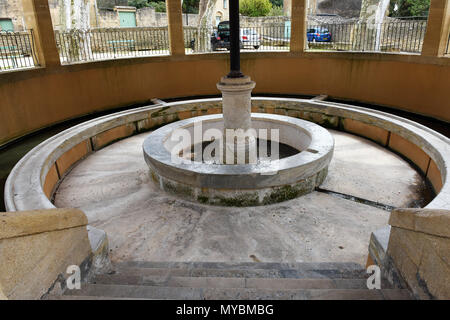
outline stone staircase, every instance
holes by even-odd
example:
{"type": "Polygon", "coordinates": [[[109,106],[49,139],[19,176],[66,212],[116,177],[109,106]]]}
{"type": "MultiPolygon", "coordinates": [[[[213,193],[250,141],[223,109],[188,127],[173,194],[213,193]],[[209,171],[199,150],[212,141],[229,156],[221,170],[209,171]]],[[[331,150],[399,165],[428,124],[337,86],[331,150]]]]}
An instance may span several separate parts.
{"type": "Polygon", "coordinates": [[[366,280],[369,275],[360,265],[353,263],[271,263],[255,262],[233,263],[191,262],[123,262],[115,264],[113,273],[96,275],[89,283],[83,283],[80,290],[66,290],[63,295],[46,297],[50,299],[174,299],[180,300],[202,299],[230,299],[234,300],[243,299],[281,299],[285,300],[350,299],[376,300],[391,299],[412,299],[408,290],[394,288],[386,281],[382,281],[382,290],[367,290],[366,280]]]}

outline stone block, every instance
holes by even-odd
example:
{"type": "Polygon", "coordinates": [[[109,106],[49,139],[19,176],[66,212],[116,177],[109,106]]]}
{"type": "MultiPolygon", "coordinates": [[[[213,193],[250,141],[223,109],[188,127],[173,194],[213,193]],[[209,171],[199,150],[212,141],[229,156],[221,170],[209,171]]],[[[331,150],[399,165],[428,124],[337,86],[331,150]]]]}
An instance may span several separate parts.
{"type": "Polygon", "coordinates": [[[60,274],[65,274],[68,265],[79,265],[91,255],[91,249],[86,228],[87,219],[82,212],[75,210],[62,211],[58,210],[47,211],[43,210],[34,212],[18,212],[6,214],[7,219],[2,219],[9,226],[5,227],[10,237],[0,239],[0,286],[5,296],[9,299],[39,299],[45,294],[57,279],[60,274]],[[17,219],[22,220],[24,226],[18,225],[17,219]],[[61,213],[62,217],[57,215],[61,213]]]}
{"type": "Polygon", "coordinates": [[[51,231],[60,230],[87,225],[88,221],[86,216],[81,210],[75,209],[50,209],[48,210],[22,211],[18,212],[6,212],[0,213],[1,224],[0,225],[0,240],[51,231]]]}
{"type": "Polygon", "coordinates": [[[384,146],[387,146],[389,133],[387,130],[359,121],[347,118],[342,120],[342,123],[345,131],[359,135],[365,137],[378,143],[384,146]]]}
{"type": "Polygon", "coordinates": [[[428,237],[425,242],[424,255],[419,268],[419,278],[424,290],[429,292],[430,295],[434,298],[446,300],[450,300],[450,265],[443,260],[443,257],[450,257],[450,239],[445,239],[434,237],[428,237]],[[438,245],[441,250],[440,252],[436,250],[438,245]]]}
{"type": "Polygon", "coordinates": [[[178,116],[178,117],[180,120],[187,119],[192,117],[192,112],[189,110],[185,110],[187,111],[181,111],[177,112],[178,116]]]}
{"type": "Polygon", "coordinates": [[[85,140],[75,146],[71,149],[67,151],[62,155],[60,157],[56,162],[59,172],[61,176],[65,174],[68,169],[78,161],[84,157],[90,152],[91,152],[91,148],[89,140],[85,140]]]}
{"type": "Polygon", "coordinates": [[[43,190],[46,196],[50,199],[52,196],[55,187],[59,180],[59,175],[55,164],[53,164],[50,168],[46,176],[44,181],[43,190]]]}
{"type": "Polygon", "coordinates": [[[442,188],[443,185],[442,178],[441,174],[435,162],[431,159],[427,174],[427,177],[431,183],[436,193],[439,193],[442,188]]]}
{"type": "Polygon", "coordinates": [[[393,150],[401,154],[407,158],[417,166],[424,173],[426,173],[428,165],[430,158],[420,147],[398,135],[394,133],[391,133],[389,141],[389,147],[393,150]]]}
{"type": "Polygon", "coordinates": [[[113,128],[98,134],[92,138],[92,142],[94,150],[98,150],[114,141],[130,136],[134,134],[136,130],[134,123],[130,123],[113,128]]]}
{"type": "Polygon", "coordinates": [[[448,227],[450,224],[450,211],[447,210],[419,208],[417,209],[409,208],[407,209],[396,209],[391,212],[389,223],[391,226],[432,235],[443,237],[450,238],[450,230],[448,227]]]}

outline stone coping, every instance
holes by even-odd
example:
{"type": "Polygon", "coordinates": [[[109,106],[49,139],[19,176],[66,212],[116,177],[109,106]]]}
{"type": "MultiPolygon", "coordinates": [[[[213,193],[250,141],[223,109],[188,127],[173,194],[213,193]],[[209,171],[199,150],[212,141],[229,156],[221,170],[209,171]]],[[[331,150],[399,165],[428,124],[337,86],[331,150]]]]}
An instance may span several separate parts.
{"type": "Polygon", "coordinates": [[[422,208],[414,209],[410,208],[408,209],[396,209],[391,212],[389,223],[392,227],[396,227],[417,232],[433,235],[441,237],[450,238],[450,210],[428,209],[420,209],[422,208]]]}
{"type": "MultiPolygon", "coordinates": [[[[222,115],[210,115],[182,120],[165,126],[153,132],[145,141],[143,146],[145,159],[153,166],[160,168],[159,172],[165,176],[169,170],[176,170],[177,181],[202,188],[227,189],[257,189],[295,183],[300,180],[307,178],[328,166],[334,149],[334,139],[326,129],[311,122],[290,117],[272,114],[252,113],[252,121],[260,123],[279,125],[281,130],[285,127],[290,126],[306,133],[312,140],[305,151],[289,157],[273,161],[269,164],[264,163],[232,165],[199,163],[192,161],[176,164],[172,162],[172,155],[164,146],[164,142],[173,130],[193,126],[194,122],[213,123],[222,123],[222,115]],[[313,153],[306,150],[314,150],[313,153]]],[[[281,144],[287,142],[280,137],[281,144]]]]}
{"type": "MultiPolygon", "coordinates": [[[[187,118],[198,115],[199,107],[204,107],[208,110],[221,104],[221,98],[175,102],[157,106],[149,106],[128,110],[97,118],[83,123],[68,129],[52,137],[38,145],[23,157],[12,170],[5,185],[5,203],[7,211],[23,211],[41,209],[51,209],[55,207],[47,197],[43,189],[43,185],[48,172],[60,157],[80,143],[107,131],[125,125],[135,125],[137,132],[151,129],[155,126],[178,120],[177,113],[183,112],[188,114],[187,118]],[[150,120],[159,119],[160,121],[147,127],[140,125],[150,120]]],[[[442,183],[439,194],[425,207],[431,209],[450,209],[450,184],[447,170],[450,166],[450,139],[418,123],[387,113],[360,107],[323,101],[288,98],[270,98],[258,97],[252,99],[252,107],[259,108],[266,106],[266,112],[270,113],[278,110],[290,115],[289,111],[319,114],[326,118],[352,119],[371,126],[377,127],[399,136],[417,146],[427,154],[436,164],[442,183]]]]}
{"type": "Polygon", "coordinates": [[[81,210],[75,209],[51,209],[49,210],[40,210],[30,211],[10,212],[0,213],[0,240],[5,239],[41,233],[67,229],[76,227],[85,226],[88,224],[87,218],[81,210]]]}

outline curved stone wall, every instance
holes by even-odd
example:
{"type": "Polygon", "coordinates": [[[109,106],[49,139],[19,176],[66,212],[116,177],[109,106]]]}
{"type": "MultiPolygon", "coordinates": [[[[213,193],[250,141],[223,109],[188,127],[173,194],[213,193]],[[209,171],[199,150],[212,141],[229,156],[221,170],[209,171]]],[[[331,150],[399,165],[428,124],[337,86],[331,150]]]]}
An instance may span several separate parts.
{"type": "MultiPolygon", "coordinates": [[[[5,186],[5,203],[7,211],[17,211],[54,208],[51,198],[54,190],[58,183],[75,163],[90,153],[118,140],[140,132],[153,129],[169,122],[207,114],[216,114],[221,112],[221,99],[206,99],[171,103],[163,106],[143,107],[120,112],[91,120],[68,129],[46,140],[26,154],[16,165],[10,174],[5,186]]],[[[297,99],[265,98],[252,98],[252,112],[281,114],[311,121],[332,128],[339,129],[366,137],[401,154],[415,164],[430,181],[437,195],[426,207],[432,209],[449,209],[450,187],[448,167],[450,156],[449,139],[434,131],[412,121],[385,113],[364,108],[327,102],[297,99]]]]}
{"type": "MultiPolygon", "coordinates": [[[[8,72],[0,74],[0,95],[1,107],[0,145],[31,132],[62,121],[99,111],[148,101],[153,98],[160,98],[219,94],[215,84],[228,70],[228,55],[219,53],[196,55],[124,59],[65,66],[56,66],[25,71],[8,72]]],[[[450,122],[450,100],[448,96],[448,85],[450,81],[450,59],[412,55],[341,53],[242,53],[242,71],[256,81],[255,93],[301,94],[312,95],[326,94],[332,97],[377,104],[425,115],[450,122]]]]}

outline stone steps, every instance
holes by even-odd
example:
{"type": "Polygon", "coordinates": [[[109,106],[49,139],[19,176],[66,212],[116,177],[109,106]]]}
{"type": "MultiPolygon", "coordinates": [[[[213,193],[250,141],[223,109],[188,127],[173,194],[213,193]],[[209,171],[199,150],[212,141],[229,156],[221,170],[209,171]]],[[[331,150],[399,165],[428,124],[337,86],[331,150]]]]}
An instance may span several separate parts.
{"type": "Polygon", "coordinates": [[[385,289],[379,290],[357,289],[316,289],[288,290],[237,288],[198,288],[176,287],[169,287],[122,285],[90,284],[85,284],[81,290],[70,290],[64,295],[76,297],[79,296],[84,297],[108,297],[118,299],[159,299],[182,300],[240,300],[244,299],[259,300],[269,299],[278,300],[313,300],[322,299],[345,300],[349,299],[354,300],[373,300],[396,299],[410,299],[409,291],[401,289],[385,289]]]}
{"type": "Polygon", "coordinates": [[[198,262],[139,262],[130,261],[114,264],[115,271],[108,274],[97,275],[88,283],[82,283],[81,290],[66,290],[63,296],[50,296],[49,299],[171,299],[175,300],[260,299],[305,300],[328,299],[355,299],[372,300],[395,299],[411,299],[409,291],[401,289],[394,289],[388,282],[382,281],[382,290],[368,290],[366,284],[367,274],[361,266],[353,263],[224,263],[198,262]]]}
{"type": "Polygon", "coordinates": [[[228,288],[275,289],[367,289],[366,279],[301,279],[279,278],[237,278],[215,277],[184,277],[172,276],[168,277],[152,276],[142,276],[117,274],[115,275],[99,275],[92,280],[92,284],[123,285],[137,285],[154,286],[177,287],[208,288],[228,288]]]}
{"type": "Polygon", "coordinates": [[[173,263],[163,262],[125,262],[116,264],[116,270],[119,274],[150,276],[172,276],[195,277],[213,277],[244,278],[293,278],[324,279],[367,279],[367,272],[359,265],[354,263],[262,263],[235,263],[191,262],[187,263],[177,262],[173,263]]]}

